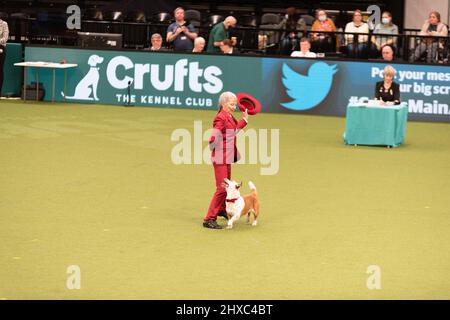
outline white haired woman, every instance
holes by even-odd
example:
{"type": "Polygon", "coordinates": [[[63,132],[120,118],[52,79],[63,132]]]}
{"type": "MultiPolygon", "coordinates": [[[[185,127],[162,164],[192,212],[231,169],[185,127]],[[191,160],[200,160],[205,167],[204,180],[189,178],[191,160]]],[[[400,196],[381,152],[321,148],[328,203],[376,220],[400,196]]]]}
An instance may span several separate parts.
{"type": "Polygon", "coordinates": [[[216,185],[216,190],[210,204],[207,214],[204,219],[203,226],[207,228],[218,229],[222,228],[216,221],[218,215],[227,218],[225,207],[226,191],[222,186],[224,178],[231,179],[231,164],[238,161],[240,156],[236,147],[236,135],[237,131],[245,127],[248,122],[248,114],[246,109],[240,122],[233,117],[232,113],[236,108],[237,102],[237,98],[235,94],[231,92],[223,92],[219,98],[219,109],[213,121],[213,132],[209,141],[210,147],[212,151],[212,161],[214,169],[216,185]]]}
{"type": "Polygon", "coordinates": [[[387,105],[400,104],[400,88],[399,84],[395,83],[393,80],[397,71],[391,66],[389,65],[384,68],[384,80],[376,83],[375,94],[375,99],[380,100],[382,105],[387,105]]]}
{"type": "Polygon", "coordinates": [[[202,37],[197,37],[194,41],[194,47],[192,51],[194,53],[201,53],[205,50],[204,49],[206,42],[204,38],[202,37]]]}

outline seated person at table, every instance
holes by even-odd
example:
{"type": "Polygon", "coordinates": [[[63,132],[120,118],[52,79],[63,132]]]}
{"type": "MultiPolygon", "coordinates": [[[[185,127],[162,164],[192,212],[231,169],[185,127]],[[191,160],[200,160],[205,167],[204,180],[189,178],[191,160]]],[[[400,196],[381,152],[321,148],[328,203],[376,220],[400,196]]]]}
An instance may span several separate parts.
{"type": "Polygon", "coordinates": [[[400,88],[399,84],[395,83],[393,80],[397,71],[393,67],[388,65],[384,69],[384,80],[376,83],[375,94],[375,99],[381,101],[381,105],[389,105],[400,104],[400,88]]]}
{"type": "Polygon", "coordinates": [[[312,58],[316,58],[316,53],[310,51],[311,46],[310,42],[308,38],[301,38],[300,43],[300,51],[294,51],[291,53],[291,57],[301,57],[312,58]]]}

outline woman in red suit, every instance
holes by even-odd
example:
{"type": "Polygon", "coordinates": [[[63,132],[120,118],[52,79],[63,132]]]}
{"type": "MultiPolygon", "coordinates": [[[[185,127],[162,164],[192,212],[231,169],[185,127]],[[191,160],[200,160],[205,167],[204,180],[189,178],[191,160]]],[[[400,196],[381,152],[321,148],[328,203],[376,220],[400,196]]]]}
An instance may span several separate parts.
{"type": "Polygon", "coordinates": [[[212,161],[214,169],[216,184],[216,190],[209,207],[208,212],[204,219],[203,226],[207,228],[218,229],[222,228],[216,221],[218,215],[226,217],[225,207],[226,191],[221,185],[225,177],[231,180],[231,163],[237,162],[240,157],[236,147],[236,135],[237,131],[245,127],[248,122],[248,114],[246,109],[243,113],[243,117],[239,122],[233,117],[232,112],[236,109],[237,101],[236,95],[230,92],[223,92],[219,98],[219,110],[213,121],[213,133],[209,142],[212,153],[212,161]]]}

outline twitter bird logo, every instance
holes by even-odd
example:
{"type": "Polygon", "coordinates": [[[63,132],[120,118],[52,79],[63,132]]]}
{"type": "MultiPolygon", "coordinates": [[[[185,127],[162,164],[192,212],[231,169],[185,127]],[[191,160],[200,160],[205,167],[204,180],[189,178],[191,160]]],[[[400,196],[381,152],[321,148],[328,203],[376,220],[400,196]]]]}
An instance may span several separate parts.
{"type": "Polygon", "coordinates": [[[281,103],[281,105],[289,109],[296,110],[307,110],[313,108],[322,102],[326,97],[330,91],[333,80],[333,76],[336,72],[336,65],[329,66],[329,65],[323,62],[316,62],[309,68],[308,75],[306,76],[299,74],[291,69],[288,65],[284,63],[282,69],[283,77],[282,82],[286,89],[287,95],[295,100],[285,103],[281,103]]]}

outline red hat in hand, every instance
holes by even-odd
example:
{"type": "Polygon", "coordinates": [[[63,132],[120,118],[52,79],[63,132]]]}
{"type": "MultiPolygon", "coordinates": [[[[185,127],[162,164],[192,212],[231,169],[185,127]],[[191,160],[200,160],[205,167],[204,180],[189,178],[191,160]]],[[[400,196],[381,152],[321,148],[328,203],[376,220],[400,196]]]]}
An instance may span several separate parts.
{"type": "Polygon", "coordinates": [[[261,105],[257,99],[248,94],[244,93],[239,93],[235,96],[237,96],[238,104],[239,109],[243,112],[244,112],[246,108],[249,115],[253,115],[257,114],[260,110],[261,109],[261,105]]]}

